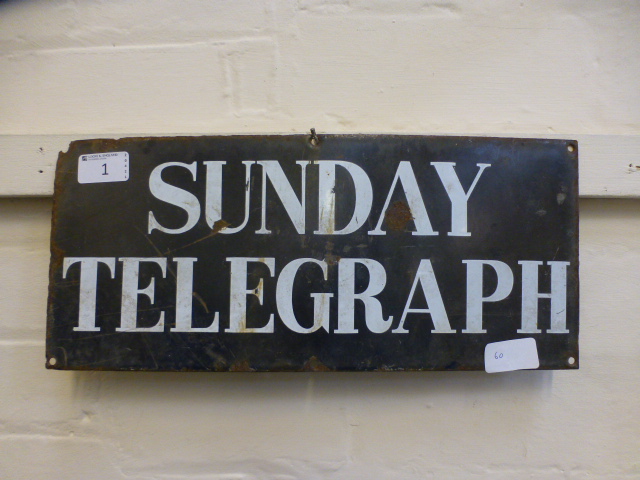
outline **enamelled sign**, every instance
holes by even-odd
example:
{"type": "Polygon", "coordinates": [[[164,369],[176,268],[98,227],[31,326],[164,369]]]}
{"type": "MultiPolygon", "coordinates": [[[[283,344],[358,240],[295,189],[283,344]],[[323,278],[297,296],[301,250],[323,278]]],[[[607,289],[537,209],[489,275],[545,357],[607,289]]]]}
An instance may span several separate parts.
{"type": "Polygon", "coordinates": [[[248,371],[469,370],[503,371],[524,368],[559,369],[578,368],[578,239],[577,142],[561,140],[383,135],[227,136],[105,139],[76,141],[59,157],[55,179],[46,355],[48,368],[62,369],[248,371]]]}

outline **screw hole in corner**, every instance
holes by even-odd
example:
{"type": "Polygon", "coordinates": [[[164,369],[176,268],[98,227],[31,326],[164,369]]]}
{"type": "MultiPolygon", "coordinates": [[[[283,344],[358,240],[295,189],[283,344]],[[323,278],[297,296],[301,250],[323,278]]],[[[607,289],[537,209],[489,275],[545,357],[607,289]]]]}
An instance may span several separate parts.
{"type": "Polygon", "coordinates": [[[575,146],[571,144],[570,143],[567,147],[568,152],[573,153],[575,150],[575,146]]]}
{"type": "Polygon", "coordinates": [[[572,366],[576,363],[576,359],[573,357],[569,357],[567,361],[568,364],[572,366]]]}
{"type": "Polygon", "coordinates": [[[57,359],[54,357],[50,357],[52,358],[49,358],[48,362],[50,366],[55,366],[57,363],[57,359]]]}

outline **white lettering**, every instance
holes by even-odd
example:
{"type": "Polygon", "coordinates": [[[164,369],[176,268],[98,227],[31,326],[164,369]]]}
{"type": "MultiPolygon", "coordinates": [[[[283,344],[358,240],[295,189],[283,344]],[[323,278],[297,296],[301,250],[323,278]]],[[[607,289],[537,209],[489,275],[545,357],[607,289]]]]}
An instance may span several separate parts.
{"type": "Polygon", "coordinates": [[[461,262],[467,265],[467,308],[466,329],[461,330],[464,333],[487,333],[482,327],[482,314],[484,302],[494,302],[502,300],[510,294],[513,287],[514,278],[511,270],[508,265],[500,261],[482,260],[464,260],[461,262]],[[485,298],[483,295],[483,269],[484,265],[492,266],[497,276],[497,284],[494,293],[485,298]]]}
{"type": "Polygon", "coordinates": [[[165,168],[172,167],[180,167],[185,168],[191,172],[194,181],[196,180],[197,168],[197,162],[189,164],[178,162],[167,162],[154,168],[149,178],[149,187],[152,194],[158,199],[181,208],[187,213],[188,217],[186,223],[182,227],[173,229],[165,227],[159,224],[155,218],[153,212],[149,211],[148,232],[150,235],[154,229],[171,234],[178,234],[183,233],[191,229],[198,222],[200,215],[200,205],[196,196],[189,192],[182,189],[166,183],[162,179],[162,172],[165,168]]]}
{"type": "Polygon", "coordinates": [[[338,308],[338,328],[334,333],[343,334],[351,334],[359,332],[354,325],[355,300],[361,300],[365,307],[365,318],[368,329],[375,333],[385,333],[390,327],[394,317],[390,316],[384,321],[381,302],[374,297],[384,289],[386,282],[386,271],[380,263],[371,259],[360,259],[342,258],[339,263],[338,308]],[[360,264],[367,268],[369,275],[369,284],[363,293],[355,294],[355,264],[360,264]]]}
{"type": "Polygon", "coordinates": [[[263,166],[262,187],[262,219],[261,228],[255,233],[260,234],[269,234],[272,232],[266,228],[266,211],[267,203],[266,198],[267,182],[267,178],[269,178],[289,217],[292,221],[296,230],[300,234],[305,234],[306,178],[306,166],[311,162],[307,161],[298,161],[295,163],[301,167],[301,199],[299,202],[291,185],[287,179],[278,161],[272,160],[255,162],[263,166]]]}
{"type": "Polygon", "coordinates": [[[209,327],[192,327],[192,320],[193,290],[193,266],[198,258],[180,257],[173,260],[178,264],[176,278],[176,308],[175,327],[170,329],[173,332],[187,332],[192,333],[205,332],[213,332],[217,333],[219,330],[219,312],[215,312],[214,319],[209,327]]]}
{"type": "Polygon", "coordinates": [[[155,283],[155,278],[151,278],[149,285],[143,289],[139,289],[139,271],[140,263],[145,262],[155,263],[160,266],[162,273],[162,278],[166,277],[167,258],[146,258],[128,257],[119,259],[123,264],[122,292],[121,307],[121,320],[120,327],[116,328],[116,331],[131,332],[162,332],[164,329],[164,310],[160,314],[159,319],[155,325],[150,327],[137,327],[137,315],[138,295],[143,295],[147,296],[152,304],[154,303],[155,283]]]}
{"type": "Polygon", "coordinates": [[[409,313],[430,313],[435,327],[431,332],[438,333],[456,333],[456,330],[451,329],[449,321],[437,283],[431,262],[429,259],[422,259],[420,263],[398,327],[392,333],[409,333],[404,327],[405,319],[409,313]],[[411,309],[410,306],[417,288],[418,284],[421,284],[423,293],[429,307],[425,309],[411,309]]]}
{"type": "Polygon", "coordinates": [[[313,234],[330,235],[345,235],[354,232],[366,222],[370,212],[373,200],[373,192],[370,180],[365,171],[360,167],[350,162],[338,161],[318,161],[319,171],[319,223],[318,230],[313,234]],[[335,231],[336,199],[336,165],[344,168],[352,178],[355,188],[355,205],[353,215],[346,227],[335,231]]]}
{"type": "Polygon", "coordinates": [[[115,273],[115,258],[109,257],[69,257],[64,259],[63,266],[62,279],[66,278],[68,268],[75,263],[80,263],[80,281],[79,304],[79,322],[78,326],[73,328],[74,331],[98,331],[101,329],[95,326],[96,318],[96,301],[97,285],[98,263],[105,264],[109,269],[110,275],[113,280],[115,273]]]}
{"type": "Polygon", "coordinates": [[[287,264],[280,274],[278,280],[276,291],[276,297],[278,312],[283,322],[288,328],[297,333],[305,334],[314,332],[322,328],[329,333],[329,303],[334,294],[328,293],[312,293],[311,296],[314,300],[314,324],[308,328],[303,328],[299,323],[294,313],[292,300],[293,290],[293,286],[296,275],[301,266],[306,263],[312,263],[320,266],[322,270],[324,279],[327,280],[328,270],[327,262],[317,260],[312,258],[302,258],[294,260],[287,264]]]}
{"type": "MultiPolygon", "coordinates": [[[[207,168],[205,216],[207,223],[210,228],[214,228],[215,223],[222,219],[222,167],[227,163],[223,161],[204,161],[207,168]]],[[[219,230],[222,234],[232,234],[241,231],[246,225],[249,219],[250,203],[250,193],[251,169],[255,161],[243,161],[245,168],[245,203],[244,220],[239,226],[235,227],[228,226],[219,230]]]]}
{"type": "Polygon", "coordinates": [[[466,194],[454,169],[456,162],[431,162],[431,165],[435,167],[441,181],[452,204],[452,226],[448,236],[469,236],[472,234],[467,231],[467,202],[477,183],[484,170],[491,166],[488,164],[476,164],[480,168],[466,194]]]}
{"type": "Polygon", "coordinates": [[[537,327],[538,317],[538,300],[542,298],[551,300],[551,327],[546,333],[566,334],[570,332],[566,327],[566,309],[567,269],[569,262],[562,262],[550,261],[546,263],[551,266],[551,293],[538,293],[538,269],[544,262],[536,261],[518,261],[522,268],[522,328],[518,329],[518,333],[542,333],[537,327]]]}
{"type": "Polygon", "coordinates": [[[270,274],[273,278],[275,267],[275,258],[230,257],[226,259],[231,265],[230,292],[230,326],[224,331],[234,333],[273,333],[274,329],[274,314],[270,315],[268,322],[265,326],[257,328],[247,328],[247,295],[252,295],[256,296],[260,305],[263,303],[263,279],[261,278],[257,286],[253,289],[247,289],[247,264],[250,262],[262,263],[267,266],[270,274]]]}

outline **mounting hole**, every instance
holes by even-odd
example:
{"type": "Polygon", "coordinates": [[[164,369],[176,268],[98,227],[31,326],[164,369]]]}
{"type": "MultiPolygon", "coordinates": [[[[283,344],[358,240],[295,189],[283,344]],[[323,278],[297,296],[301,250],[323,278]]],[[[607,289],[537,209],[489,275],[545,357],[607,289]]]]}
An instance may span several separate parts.
{"type": "Polygon", "coordinates": [[[319,144],[319,139],[316,133],[315,128],[311,128],[310,131],[310,135],[308,140],[309,144],[313,147],[317,147],[319,144]]]}
{"type": "Polygon", "coordinates": [[[567,146],[567,150],[571,153],[572,153],[576,150],[575,149],[574,145],[571,145],[571,144],[567,146]]]}
{"type": "Polygon", "coordinates": [[[573,357],[569,357],[567,361],[569,365],[574,365],[576,362],[575,358],[573,357]]]}
{"type": "Polygon", "coordinates": [[[55,357],[51,357],[48,362],[50,366],[55,366],[57,363],[57,359],[55,357]]]}
{"type": "Polygon", "coordinates": [[[38,171],[41,175],[43,172],[43,170],[38,170],[38,171]]]}

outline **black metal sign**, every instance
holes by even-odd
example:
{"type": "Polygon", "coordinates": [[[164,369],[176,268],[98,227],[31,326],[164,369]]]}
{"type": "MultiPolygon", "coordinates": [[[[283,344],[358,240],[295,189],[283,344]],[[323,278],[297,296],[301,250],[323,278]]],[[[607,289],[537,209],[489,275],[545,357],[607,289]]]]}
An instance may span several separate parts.
{"type": "Polygon", "coordinates": [[[263,371],[331,370],[475,370],[500,371],[524,368],[562,369],[578,367],[578,239],[577,142],[560,140],[380,135],[294,135],[286,136],[215,136],[76,141],[58,158],[52,227],[47,339],[47,367],[63,369],[263,371]]]}

